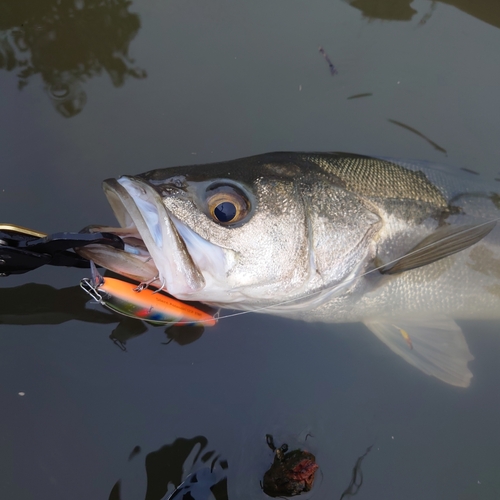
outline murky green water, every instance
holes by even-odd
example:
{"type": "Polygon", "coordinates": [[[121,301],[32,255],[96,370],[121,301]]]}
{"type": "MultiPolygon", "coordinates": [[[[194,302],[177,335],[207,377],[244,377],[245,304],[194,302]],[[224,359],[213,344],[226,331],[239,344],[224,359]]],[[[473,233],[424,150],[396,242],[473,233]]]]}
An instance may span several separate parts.
{"type": "MultiPolygon", "coordinates": [[[[99,184],[105,178],[171,165],[210,162],[276,150],[345,151],[394,157],[432,160],[485,173],[500,173],[500,4],[495,0],[400,0],[304,1],[36,0],[3,0],[0,4],[0,106],[2,178],[0,189],[0,219],[48,232],[79,229],[91,223],[115,223],[99,184]],[[319,49],[321,45],[336,71],[334,75],[319,49]]],[[[375,445],[363,463],[364,482],[356,498],[392,500],[486,500],[500,498],[500,399],[500,337],[497,323],[460,322],[475,358],[470,367],[475,375],[469,390],[452,388],[415,370],[393,354],[360,325],[314,325],[252,314],[223,321],[200,337],[169,342],[162,329],[122,323],[96,306],[90,307],[77,285],[85,271],[46,267],[23,276],[9,276],[0,282],[0,498],[23,500],[65,499],[160,500],[188,473],[212,462],[220,480],[217,499],[226,498],[224,478],[230,500],[265,498],[258,483],[273,458],[264,437],[271,432],[277,441],[303,445],[315,453],[322,471],[309,498],[337,500],[348,485],[355,461],[371,444],[375,445]]]]}

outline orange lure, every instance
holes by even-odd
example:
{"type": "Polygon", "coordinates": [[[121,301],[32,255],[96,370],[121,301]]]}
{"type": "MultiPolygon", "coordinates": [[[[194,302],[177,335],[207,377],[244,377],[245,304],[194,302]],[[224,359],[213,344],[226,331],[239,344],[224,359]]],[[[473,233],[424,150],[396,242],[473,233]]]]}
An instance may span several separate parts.
{"type": "Polygon", "coordinates": [[[163,293],[150,290],[146,288],[141,291],[137,291],[137,285],[114,278],[100,276],[92,261],[91,263],[92,279],[84,278],[79,285],[99,303],[120,314],[152,323],[161,324],[193,325],[214,326],[218,320],[213,316],[191,305],[178,300],[163,293]]]}

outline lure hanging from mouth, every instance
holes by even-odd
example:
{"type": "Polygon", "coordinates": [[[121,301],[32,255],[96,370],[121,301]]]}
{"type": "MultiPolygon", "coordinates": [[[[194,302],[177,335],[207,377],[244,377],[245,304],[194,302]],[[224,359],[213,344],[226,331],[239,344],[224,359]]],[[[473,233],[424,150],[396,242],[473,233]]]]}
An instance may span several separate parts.
{"type": "Polygon", "coordinates": [[[163,293],[158,293],[146,288],[140,291],[137,290],[137,285],[119,279],[101,276],[95,265],[91,260],[91,267],[92,277],[82,279],[80,283],[81,288],[99,303],[117,313],[154,324],[159,325],[165,324],[214,326],[218,321],[214,316],[191,305],[175,299],[163,293]]]}

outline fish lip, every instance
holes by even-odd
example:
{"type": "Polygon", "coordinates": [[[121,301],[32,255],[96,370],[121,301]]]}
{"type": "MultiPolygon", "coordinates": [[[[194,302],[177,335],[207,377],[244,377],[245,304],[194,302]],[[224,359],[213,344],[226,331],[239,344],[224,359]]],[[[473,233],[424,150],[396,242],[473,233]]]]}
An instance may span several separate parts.
{"type": "Polygon", "coordinates": [[[121,226],[126,227],[135,226],[158,270],[158,280],[160,287],[165,289],[173,295],[188,298],[190,294],[197,292],[205,287],[205,280],[203,274],[193,260],[184,241],[172,220],[172,216],[164,204],[160,195],[153,186],[135,177],[123,176],[118,179],[108,179],[103,182],[103,188],[106,196],[121,226]]]}

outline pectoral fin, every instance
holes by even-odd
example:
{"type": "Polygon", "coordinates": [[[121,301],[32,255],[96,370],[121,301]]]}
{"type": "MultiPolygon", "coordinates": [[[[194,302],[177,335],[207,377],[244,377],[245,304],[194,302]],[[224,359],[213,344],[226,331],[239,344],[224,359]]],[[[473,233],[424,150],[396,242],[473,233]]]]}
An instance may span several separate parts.
{"type": "Polygon", "coordinates": [[[425,238],[417,245],[405,255],[394,263],[381,268],[380,272],[386,274],[393,274],[406,271],[426,265],[463,250],[473,245],[489,234],[496,224],[494,221],[478,225],[465,225],[457,227],[446,226],[439,229],[429,236],[425,238]]]}
{"type": "Polygon", "coordinates": [[[443,317],[434,317],[425,320],[392,318],[387,320],[381,319],[365,321],[365,325],[394,352],[411,364],[425,373],[433,376],[449,384],[461,387],[469,387],[472,374],[468,368],[468,362],[473,359],[461,329],[453,320],[443,317]]]}

